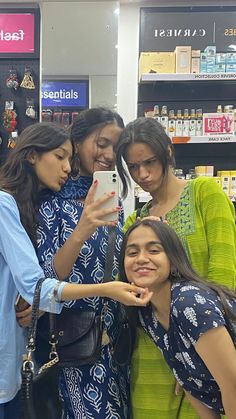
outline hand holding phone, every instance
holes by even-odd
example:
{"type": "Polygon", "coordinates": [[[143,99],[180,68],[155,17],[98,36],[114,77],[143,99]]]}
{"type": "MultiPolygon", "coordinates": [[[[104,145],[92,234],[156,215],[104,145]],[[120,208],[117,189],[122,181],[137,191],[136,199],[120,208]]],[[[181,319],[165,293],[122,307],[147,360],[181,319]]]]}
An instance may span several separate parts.
{"type": "Polygon", "coordinates": [[[113,226],[117,223],[119,216],[119,212],[121,208],[119,205],[119,185],[118,174],[114,171],[96,171],[94,174],[94,181],[88,192],[87,196],[84,202],[84,207],[79,221],[73,233],[74,237],[81,242],[85,241],[95,232],[98,227],[109,226],[113,226]]]}
{"type": "MultiPolygon", "coordinates": [[[[99,209],[110,209],[118,207],[119,203],[119,179],[117,171],[95,171],[93,176],[94,180],[98,181],[95,192],[94,197],[94,201],[104,197],[104,194],[109,194],[113,193],[115,194],[103,203],[99,205],[99,209]]],[[[114,212],[103,216],[103,220],[108,221],[116,221],[118,216],[117,212],[114,212]]]]}

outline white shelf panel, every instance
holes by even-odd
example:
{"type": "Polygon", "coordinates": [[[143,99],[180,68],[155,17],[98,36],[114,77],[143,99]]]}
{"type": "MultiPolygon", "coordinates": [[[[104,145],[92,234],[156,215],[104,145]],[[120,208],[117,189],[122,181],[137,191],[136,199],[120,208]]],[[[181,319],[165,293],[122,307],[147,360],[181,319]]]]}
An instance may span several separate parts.
{"type": "Polygon", "coordinates": [[[150,73],[146,74],[142,74],[141,77],[140,81],[142,82],[146,82],[148,81],[152,82],[159,81],[190,81],[219,80],[236,80],[236,73],[211,73],[189,74],[179,74],[175,73],[165,74],[150,73]]]}
{"type": "Polygon", "coordinates": [[[236,141],[236,136],[228,135],[211,135],[207,136],[202,136],[182,137],[173,137],[172,140],[174,144],[178,144],[205,143],[235,143],[236,141]]]}

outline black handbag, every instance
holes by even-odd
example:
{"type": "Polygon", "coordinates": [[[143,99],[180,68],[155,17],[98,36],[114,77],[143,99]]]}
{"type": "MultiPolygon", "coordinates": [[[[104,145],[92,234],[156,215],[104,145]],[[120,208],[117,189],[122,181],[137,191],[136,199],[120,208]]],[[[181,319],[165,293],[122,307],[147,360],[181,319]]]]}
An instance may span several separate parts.
{"type": "MultiPolygon", "coordinates": [[[[45,314],[40,318],[36,341],[36,358],[40,364],[44,363],[48,358],[50,348],[48,343],[54,339],[56,342],[56,348],[59,359],[57,365],[61,367],[78,367],[85,365],[94,364],[101,356],[103,325],[103,321],[107,308],[108,303],[104,298],[102,313],[98,315],[95,311],[81,310],[76,310],[64,308],[60,314],[45,314]]],[[[133,346],[133,339],[132,332],[129,326],[124,307],[120,304],[120,315],[118,321],[119,322],[117,339],[111,348],[115,362],[120,365],[128,364],[130,360],[133,346]]],[[[114,253],[116,237],[116,229],[112,227],[109,230],[108,247],[106,258],[104,278],[103,282],[107,282],[112,276],[114,253]]]]}
{"type": "MultiPolygon", "coordinates": [[[[103,325],[103,320],[107,307],[107,302],[104,298],[103,303],[102,313],[98,315],[95,311],[87,310],[76,310],[63,308],[61,314],[47,314],[46,312],[39,322],[37,333],[37,341],[36,348],[41,349],[36,351],[36,359],[43,364],[48,357],[49,349],[48,343],[53,335],[56,340],[56,345],[59,358],[58,366],[63,367],[78,367],[85,365],[94,364],[101,356],[103,325]]],[[[116,237],[116,228],[112,226],[109,230],[108,243],[106,257],[104,277],[104,282],[109,281],[112,277],[113,262],[116,237]]]]}
{"type": "Polygon", "coordinates": [[[29,329],[27,346],[26,347],[27,352],[24,357],[21,371],[22,381],[21,391],[22,403],[23,404],[22,409],[23,419],[51,419],[59,419],[62,415],[63,410],[61,400],[60,402],[58,391],[58,379],[59,369],[57,365],[59,359],[57,354],[54,340],[51,341],[51,351],[46,363],[36,373],[35,362],[33,357],[33,353],[35,349],[35,339],[39,308],[40,294],[42,284],[45,278],[41,278],[38,282],[35,289],[34,297],[32,307],[32,311],[31,324],[29,329]]]}
{"type": "Polygon", "coordinates": [[[102,336],[102,316],[95,313],[95,311],[81,311],[64,308],[60,314],[51,314],[45,313],[43,317],[40,320],[40,328],[37,335],[37,348],[40,349],[38,357],[36,351],[36,358],[42,364],[48,356],[49,350],[49,341],[51,336],[55,335],[57,352],[59,359],[58,366],[63,367],[78,367],[83,365],[95,363],[99,358],[101,354],[102,336]]]}

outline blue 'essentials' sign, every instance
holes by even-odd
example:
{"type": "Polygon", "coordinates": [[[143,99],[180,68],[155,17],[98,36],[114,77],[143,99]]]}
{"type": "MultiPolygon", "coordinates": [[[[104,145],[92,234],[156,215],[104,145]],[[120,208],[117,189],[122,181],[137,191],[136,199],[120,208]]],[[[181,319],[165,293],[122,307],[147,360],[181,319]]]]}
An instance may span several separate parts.
{"type": "Polygon", "coordinates": [[[81,80],[77,81],[42,81],[42,108],[53,107],[60,107],[62,108],[67,107],[80,108],[84,108],[88,107],[88,80],[81,80]]]}

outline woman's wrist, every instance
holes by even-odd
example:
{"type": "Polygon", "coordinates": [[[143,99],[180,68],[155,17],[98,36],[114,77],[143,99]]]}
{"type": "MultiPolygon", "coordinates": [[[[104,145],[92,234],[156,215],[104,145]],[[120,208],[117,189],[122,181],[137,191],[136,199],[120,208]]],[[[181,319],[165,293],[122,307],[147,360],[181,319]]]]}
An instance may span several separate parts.
{"type": "Polygon", "coordinates": [[[81,246],[84,244],[85,240],[81,235],[81,232],[76,228],[72,233],[70,237],[72,243],[76,245],[77,246],[83,247],[81,246]]]}
{"type": "Polygon", "coordinates": [[[106,283],[99,284],[99,296],[102,297],[106,297],[111,298],[111,291],[110,282],[106,282],[106,283]]]}

